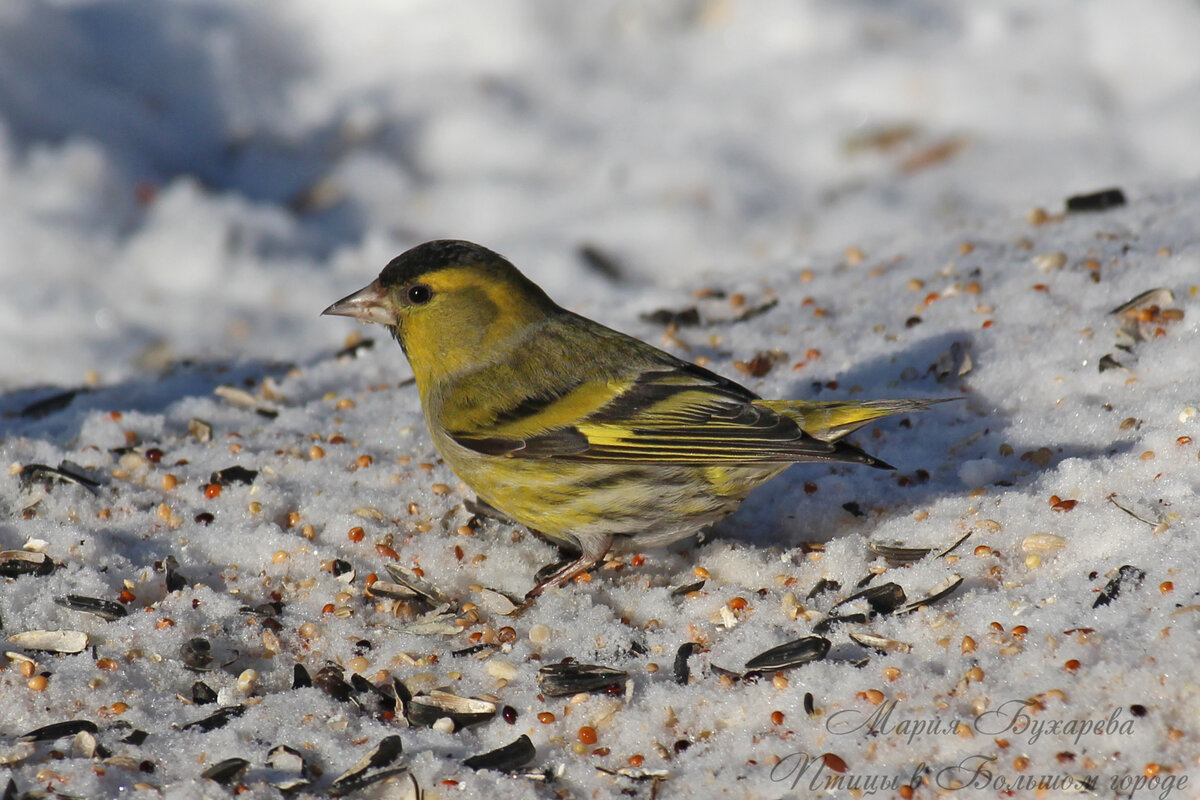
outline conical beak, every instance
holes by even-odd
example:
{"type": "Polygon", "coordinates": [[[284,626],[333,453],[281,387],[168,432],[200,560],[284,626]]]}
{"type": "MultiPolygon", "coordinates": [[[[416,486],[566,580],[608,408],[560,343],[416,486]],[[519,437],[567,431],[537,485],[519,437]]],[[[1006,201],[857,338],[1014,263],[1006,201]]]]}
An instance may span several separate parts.
{"type": "Polygon", "coordinates": [[[392,327],[397,326],[398,321],[387,301],[387,295],[377,279],[366,287],[332,304],[323,311],[321,315],[334,315],[352,317],[364,322],[373,322],[392,327]]]}

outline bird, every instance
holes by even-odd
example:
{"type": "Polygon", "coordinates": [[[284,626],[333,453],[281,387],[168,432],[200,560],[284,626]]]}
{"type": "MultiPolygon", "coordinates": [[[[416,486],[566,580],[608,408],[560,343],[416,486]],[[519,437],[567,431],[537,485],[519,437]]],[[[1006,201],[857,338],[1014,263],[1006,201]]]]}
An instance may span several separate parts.
{"type": "Polygon", "coordinates": [[[797,462],[843,462],[890,470],[895,467],[843,440],[846,436],[875,419],[922,410],[941,399],[842,401],[766,400],[732,380],[561,307],[503,256],[469,241],[444,239],[419,244],[391,260],[372,283],[328,306],[322,314],[349,317],[389,328],[412,368],[429,434],[444,463],[488,506],[578,555],[545,575],[526,595],[526,602],[590,570],[610,553],[662,546],[690,536],[731,514],[752,490],[797,462]]]}

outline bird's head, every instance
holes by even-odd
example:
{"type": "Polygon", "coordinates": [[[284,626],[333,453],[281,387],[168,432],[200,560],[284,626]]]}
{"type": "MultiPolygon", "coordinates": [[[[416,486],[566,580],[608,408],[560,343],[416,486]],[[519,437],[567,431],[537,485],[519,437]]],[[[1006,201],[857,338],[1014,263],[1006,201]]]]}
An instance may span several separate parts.
{"type": "Polygon", "coordinates": [[[532,324],[559,309],[544,292],[499,254],[476,244],[458,240],[437,240],[423,243],[394,258],[371,284],[327,307],[322,314],[347,316],[388,326],[406,353],[422,390],[436,377],[456,374],[483,363],[532,324]]]}

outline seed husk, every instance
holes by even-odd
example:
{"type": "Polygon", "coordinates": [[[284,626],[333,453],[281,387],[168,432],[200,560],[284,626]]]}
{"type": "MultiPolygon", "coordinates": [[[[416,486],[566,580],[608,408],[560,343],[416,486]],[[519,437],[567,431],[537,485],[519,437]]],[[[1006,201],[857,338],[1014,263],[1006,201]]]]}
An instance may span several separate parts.
{"type": "Polygon", "coordinates": [[[249,760],[237,757],[232,757],[216,763],[201,773],[202,778],[211,780],[225,786],[235,783],[245,772],[249,765],[249,760]]]}
{"type": "Polygon", "coordinates": [[[833,606],[833,609],[859,599],[865,600],[870,607],[873,614],[890,614],[905,603],[906,597],[904,590],[897,583],[889,582],[878,586],[866,588],[847,597],[833,606]]]}
{"type": "Polygon", "coordinates": [[[887,638],[871,632],[849,632],[848,637],[858,644],[876,651],[882,654],[895,653],[907,653],[911,651],[912,645],[904,642],[887,638]]]}
{"type": "Polygon", "coordinates": [[[536,749],[527,735],[523,735],[509,744],[490,751],[467,758],[463,762],[464,766],[475,769],[490,769],[502,771],[509,771],[522,767],[531,761],[536,755],[536,749]]]}
{"type": "Polygon", "coordinates": [[[0,577],[9,578],[14,578],[24,575],[46,576],[52,573],[55,568],[53,561],[44,553],[21,550],[0,551],[0,577]]]}
{"type": "Polygon", "coordinates": [[[828,632],[836,625],[845,623],[852,624],[860,624],[868,622],[868,616],[863,613],[854,613],[852,614],[831,616],[821,620],[813,626],[812,630],[814,634],[823,634],[828,632]]]}
{"type": "Polygon", "coordinates": [[[943,599],[951,594],[963,583],[963,579],[960,575],[952,574],[936,586],[924,597],[914,601],[893,613],[900,614],[909,613],[925,606],[931,605],[943,599]]]}
{"type": "Polygon", "coordinates": [[[399,793],[395,795],[399,800],[418,800],[423,796],[415,778],[407,767],[403,766],[384,770],[370,774],[365,774],[349,778],[343,782],[336,782],[330,786],[329,797],[339,798],[353,794],[379,783],[393,783],[400,784],[399,793]]]}
{"type": "Polygon", "coordinates": [[[1174,293],[1168,288],[1161,287],[1147,290],[1112,309],[1108,314],[1113,315],[1121,315],[1144,308],[1155,306],[1164,307],[1174,301],[1174,293]]]}
{"type": "Polygon", "coordinates": [[[218,729],[228,724],[231,720],[242,716],[247,710],[247,706],[239,704],[220,708],[214,713],[204,718],[186,724],[179,729],[182,730],[197,729],[206,732],[218,729]]]}
{"type": "Polygon", "coordinates": [[[301,753],[293,748],[286,745],[278,745],[268,752],[267,765],[273,769],[284,774],[280,777],[274,779],[269,782],[285,794],[295,793],[309,785],[311,781],[311,769],[301,753]]]}
{"type": "Polygon", "coordinates": [[[214,669],[211,643],[206,639],[199,637],[190,639],[180,646],[180,656],[185,668],[198,672],[205,672],[214,669]]]}
{"type": "Polygon", "coordinates": [[[670,590],[669,595],[672,597],[682,597],[694,592],[699,591],[705,585],[706,581],[702,579],[696,582],[679,586],[670,590]]]}
{"type": "Polygon", "coordinates": [[[247,485],[252,484],[258,475],[258,471],[249,469],[239,465],[234,465],[212,473],[210,477],[209,483],[223,486],[227,486],[236,483],[247,485]]]}
{"type": "MultiPolygon", "coordinates": [[[[910,547],[899,541],[885,542],[874,541],[869,543],[869,550],[895,564],[904,564],[915,563],[936,550],[936,547],[910,547]]],[[[942,558],[950,554],[971,537],[972,532],[968,531],[948,546],[936,553],[936,558],[942,558]]]]}
{"type": "Polygon", "coordinates": [[[196,681],[192,686],[191,690],[192,702],[199,706],[214,703],[218,700],[218,693],[202,681],[196,681]]]}
{"type": "Polygon", "coordinates": [[[395,599],[409,600],[422,597],[417,592],[402,584],[379,580],[371,584],[366,591],[367,595],[373,597],[381,597],[395,599]]]}
{"type": "Polygon", "coordinates": [[[34,482],[40,482],[44,487],[49,488],[55,483],[68,483],[80,486],[94,495],[98,494],[98,490],[102,485],[100,481],[86,474],[84,468],[69,461],[62,461],[58,467],[52,467],[46,464],[34,463],[24,465],[19,474],[19,480],[23,488],[27,489],[31,487],[34,482]]]}
{"type": "Polygon", "coordinates": [[[414,695],[407,704],[407,714],[410,724],[423,727],[430,727],[440,719],[447,718],[453,723],[456,730],[490,720],[498,711],[498,704],[483,699],[462,697],[438,689],[425,694],[414,695]]]}
{"type": "Polygon", "coordinates": [[[687,685],[690,677],[690,670],[688,664],[688,660],[694,653],[703,648],[698,643],[692,642],[683,643],[678,649],[674,661],[673,670],[673,674],[675,682],[680,685],[687,685]]]}
{"type": "Polygon", "coordinates": [[[450,601],[435,587],[429,582],[411,570],[401,565],[388,563],[384,567],[392,578],[394,582],[407,588],[433,605],[445,604],[450,601]]]}
{"type": "Polygon", "coordinates": [[[382,769],[392,764],[403,752],[402,742],[398,735],[390,735],[383,738],[374,748],[334,781],[330,789],[331,796],[340,797],[396,774],[407,771],[407,768],[388,770],[368,776],[368,771],[382,769]]]}
{"type": "Polygon", "coordinates": [[[307,669],[303,665],[296,663],[293,668],[293,676],[292,689],[311,688],[313,685],[312,679],[307,669]]]}

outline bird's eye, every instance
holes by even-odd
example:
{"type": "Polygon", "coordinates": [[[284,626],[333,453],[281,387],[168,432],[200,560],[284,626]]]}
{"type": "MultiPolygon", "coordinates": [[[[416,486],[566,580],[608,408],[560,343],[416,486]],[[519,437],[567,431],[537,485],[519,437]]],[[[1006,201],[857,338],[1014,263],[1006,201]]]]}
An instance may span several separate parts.
{"type": "Polygon", "coordinates": [[[430,287],[424,284],[415,284],[408,289],[407,296],[409,302],[415,305],[421,305],[426,303],[431,299],[432,293],[430,287]]]}

